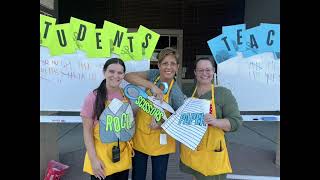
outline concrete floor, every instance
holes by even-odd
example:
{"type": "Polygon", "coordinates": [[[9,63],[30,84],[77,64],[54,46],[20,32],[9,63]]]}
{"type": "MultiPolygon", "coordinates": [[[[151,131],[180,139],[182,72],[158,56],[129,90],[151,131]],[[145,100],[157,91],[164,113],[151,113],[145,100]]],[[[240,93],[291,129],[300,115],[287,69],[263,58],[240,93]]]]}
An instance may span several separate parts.
{"type": "MultiPolygon", "coordinates": [[[[240,129],[236,132],[226,134],[229,144],[229,155],[233,170],[233,174],[240,175],[263,176],[267,176],[280,177],[280,167],[275,164],[277,141],[278,143],[277,136],[278,130],[280,123],[278,122],[244,122],[240,129]]],[[[83,142],[82,123],[75,123],[73,124],[58,124],[59,161],[70,166],[66,174],[62,178],[62,180],[89,180],[90,176],[82,172],[83,162],[85,151],[85,147],[83,142]]],[[[169,159],[167,178],[169,180],[176,180],[180,179],[191,180],[192,178],[190,175],[180,172],[178,164],[179,164],[179,149],[176,153],[171,155],[169,159]]],[[[149,159],[147,176],[147,180],[151,180],[151,170],[150,157],[149,159]]]]}

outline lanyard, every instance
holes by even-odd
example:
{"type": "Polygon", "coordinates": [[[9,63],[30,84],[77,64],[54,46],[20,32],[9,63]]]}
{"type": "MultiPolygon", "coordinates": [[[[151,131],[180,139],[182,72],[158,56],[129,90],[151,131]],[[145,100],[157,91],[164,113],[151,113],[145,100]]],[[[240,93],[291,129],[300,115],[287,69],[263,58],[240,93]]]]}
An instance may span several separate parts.
{"type": "MultiPolygon", "coordinates": [[[[170,92],[174,82],[174,79],[171,80],[167,93],[165,94],[169,96],[167,97],[169,97],[170,92]]],[[[160,77],[159,75],[155,80],[154,83],[155,84],[159,81],[160,77]]]]}
{"type": "MultiPolygon", "coordinates": [[[[211,88],[211,93],[212,95],[210,107],[210,115],[211,113],[213,117],[216,118],[216,109],[215,105],[214,90],[214,86],[212,83],[211,88]]],[[[197,85],[192,95],[193,98],[197,89],[197,85]]]]}

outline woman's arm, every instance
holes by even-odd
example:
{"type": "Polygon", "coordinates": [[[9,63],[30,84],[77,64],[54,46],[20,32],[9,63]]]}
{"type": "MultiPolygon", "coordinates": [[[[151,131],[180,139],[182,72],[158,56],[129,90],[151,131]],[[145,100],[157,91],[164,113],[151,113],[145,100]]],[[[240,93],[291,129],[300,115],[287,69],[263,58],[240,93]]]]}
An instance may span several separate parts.
{"type": "Polygon", "coordinates": [[[147,79],[148,73],[147,71],[143,71],[141,72],[131,72],[126,74],[124,78],[127,82],[140,86],[142,86],[151,90],[153,94],[156,98],[161,100],[161,102],[163,98],[163,94],[161,89],[159,88],[154,84],[148,80],[147,79]]]}
{"type": "Polygon", "coordinates": [[[216,119],[211,116],[212,115],[207,114],[205,117],[206,123],[222,129],[227,132],[233,132],[237,130],[242,123],[242,117],[241,117],[237,102],[235,98],[230,90],[226,88],[223,88],[222,99],[223,97],[222,117],[224,118],[220,119],[216,119]]]}
{"type": "Polygon", "coordinates": [[[229,120],[230,126],[230,130],[228,131],[232,132],[237,131],[242,124],[242,117],[240,114],[240,112],[237,101],[236,100],[232,93],[229,89],[226,89],[224,92],[223,96],[224,100],[223,99],[224,103],[222,111],[222,117],[229,120]]]}
{"type": "Polygon", "coordinates": [[[208,124],[213,125],[211,126],[217,127],[227,132],[231,130],[231,125],[229,120],[225,118],[223,119],[217,119],[213,118],[211,114],[206,114],[205,117],[205,123],[208,124]]]}
{"type": "Polygon", "coordinates": [[[131,72],[126,74],[124,78],[127,82],[140,86],[141,86],[151,89],[152,89],[154,85],[155,86],[153,83],[147,80],[147,71],[144,71],[140,72],[131,72]]]}
{"type": "Polygon", "coordinates": [[[104,171],[105,166],[104,166],[103,162],[100,161],[97,156],[95,149],[93,137],[93,120],[85,117],[82,117],[83,127],[83,133],[85,146],[91,163],[93,172],[96,177],[100,179],[100,178],[104,179],[105,178],[104,171]]]}

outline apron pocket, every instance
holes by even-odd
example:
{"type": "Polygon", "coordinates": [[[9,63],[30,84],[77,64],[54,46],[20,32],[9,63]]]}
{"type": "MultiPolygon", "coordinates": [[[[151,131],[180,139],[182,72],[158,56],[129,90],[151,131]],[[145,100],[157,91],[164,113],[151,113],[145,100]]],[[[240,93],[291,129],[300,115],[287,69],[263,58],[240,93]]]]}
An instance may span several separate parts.
{"type": "Polygon", "coordinates": [[[225,139],[223,130],[213,127],[208,127],[208,134],[206,144],[206,150],[209,151],[214,151],[219,152],[223,150],[224,149],[223,147],[225,143],[225,139]]]}
{"type": "Polygon", "coordinates": [[[224,148],[224,150],[220,152],[210,151],[212,152],[207,152],[207,158],[209,162],[212,162],[210,166],[207,167],[207,171],[210,172],[214,172],[215,174],[219,174],[224,171],[225,171],[225,163],[228,163],[224,161],[225,157],[226,150],[224,148]]]}

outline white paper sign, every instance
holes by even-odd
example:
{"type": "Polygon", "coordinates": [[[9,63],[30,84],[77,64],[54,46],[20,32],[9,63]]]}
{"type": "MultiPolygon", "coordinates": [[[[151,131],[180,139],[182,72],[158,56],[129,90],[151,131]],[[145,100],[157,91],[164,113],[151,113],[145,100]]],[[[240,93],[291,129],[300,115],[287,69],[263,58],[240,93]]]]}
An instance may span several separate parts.
{"type": "Polygon", "coordinates": [[[207,125],[204,122],[204,118],[203,118],[205,114],[209,113],[210,105],[210,101],[202,99],[192,98],[188,98],[180,108],[163,123],[161,127],[172,137],[182,143],[188,147],[193,150],[197,147],[205,133],[207,129],[207,125]],[[182,116],[191,116],[186,118],[182,116]]]}

